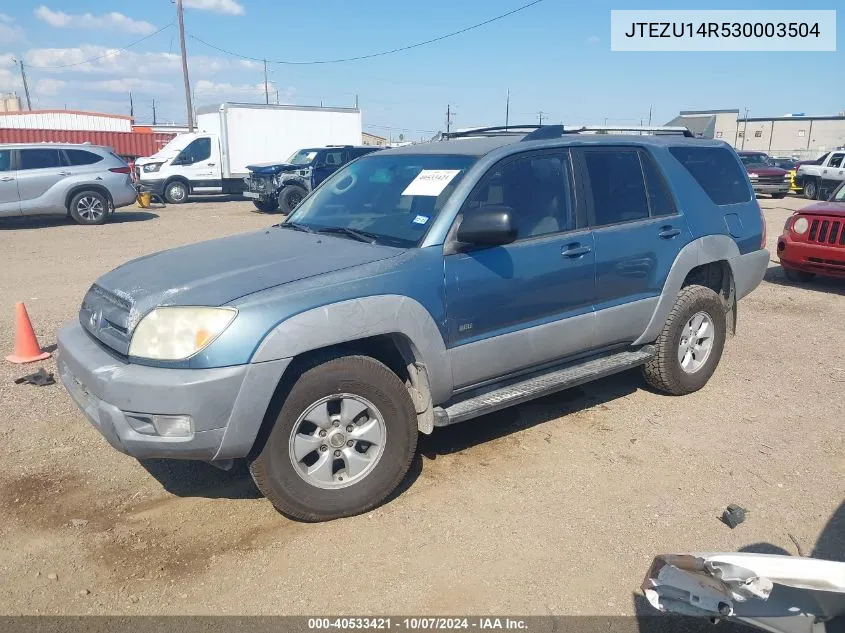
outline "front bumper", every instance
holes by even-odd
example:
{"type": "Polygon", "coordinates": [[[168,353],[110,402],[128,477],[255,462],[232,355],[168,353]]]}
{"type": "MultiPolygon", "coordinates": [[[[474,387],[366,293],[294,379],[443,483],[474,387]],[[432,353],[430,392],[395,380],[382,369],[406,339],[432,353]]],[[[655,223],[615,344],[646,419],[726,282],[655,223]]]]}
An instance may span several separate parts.
{"type": "Polygon", "coordinates": [[[59,331],[57,358],[59,375],[70,395],[92,424],[115,449],[138,458],[183,458],[209,461],[245,457],[251,449],[274,391],[290,359],[269,362],[210,369],[178,369],[151,367],[128,363],[109,352],[84,331],[77,321],[59,331]],[[189,437],[168,437],[157,435],[149,422],[152,414],[191,416],[194,429],[189,437]]]}
{"type": "Polygon", "coordinates": [[[845,278],[845,249],[841,246],[793,241],[788,234],[779,236],[777,249],[779,259],[783,267],[831,277],[845,278]]]}
{"type": "Polygon", "coordinates": [[[139,192],[148,192],[157,196],[162,197],[164,194],[165,184],[166,180],[160,179],[162,180],[137,180],[136,186],[139,192]]]}
{"type": "Polygon", "coordinates": [[[757,183],[752,180],[752,186],[755,193],[771,194],[782,193],[787,194],[790,190],[790,181],[785,180],[781,183],[757,183]]]}

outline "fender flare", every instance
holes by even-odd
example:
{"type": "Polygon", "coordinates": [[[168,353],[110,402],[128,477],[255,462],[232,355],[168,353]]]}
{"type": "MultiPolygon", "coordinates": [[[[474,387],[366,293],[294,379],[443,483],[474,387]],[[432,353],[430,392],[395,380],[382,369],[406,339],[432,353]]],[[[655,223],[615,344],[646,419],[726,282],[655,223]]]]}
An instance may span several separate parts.
{"type": "Polygon", "coordinates": [[[709,235],[692,241],[682,248],[676,257],[666,279],[656,307],[644,332],[633,344],[640,345],[650,343],[657,339],[675,303],[677,297],[689,272],[698,266],[719,261],[726,261],[730,267],[732,276],[736,279],[735,262],[740,256],[739,248],[732,237],[725,235],[709,235]]]}
{"type": "Polygon", "coordinates": [[[416,361],[425,365],[433,403],[445,401],[451,395],[453,386],[450,360],[442,335],[430,313],[418,301],[402,295],[377,295],[363,297],[330,304],[304,311],[288,318],[277,325],[266,335],[255,351],[250,362],[257,363],[295,357],[301,354],[330,346],[354,341],[378,335],[399,334],[409,341],[416,361]]]}

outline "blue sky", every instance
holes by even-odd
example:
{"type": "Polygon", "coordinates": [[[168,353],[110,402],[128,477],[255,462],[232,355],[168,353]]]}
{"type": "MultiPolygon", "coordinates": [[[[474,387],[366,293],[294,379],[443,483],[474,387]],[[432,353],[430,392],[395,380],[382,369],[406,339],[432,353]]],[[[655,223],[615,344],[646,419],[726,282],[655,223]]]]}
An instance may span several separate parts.
{"type": "MultiPolygon", "coordinates": [[[[751,116],[782,115],[786,113],[835,114],[845,109],[845,94],[840,83],[844,60],[841,15],[838,26],[839,53],[622,53],[609,51],[610,8],[794,9],[802,4],[792,1],[744,2],[672,3],[546,0],[508,18],[453,38],[405,52],[369,60],[314,66],[270,65],[273,97],[277,88],[282,102],[304,104],[353,105],[357,93],[367,129],[395,137],[418,138],[444,128],[447,102],[453,104],[455,127],[504,123],[506,90],[511,92],[511,122],[535,122],[541,110],[547,122],[638,124],[654,106],[653,123],[665,123],[683,109],[749,108],[751,116]]],[[[37,68],[80,62],[124,46],[175,21],[175,5],[168,0],[138,2],[48,0],[44,2],[4,3],[0,10],[0,91],[22,90],[12,56],[25,61],[35,107],[64,107],[128,114],[128,92],[132,90],[137,120],[150,121],[152,99],[156,98],[159,120],[185,121],[175,25],[120,54],[94,62],[60,69],[37,68]]],[[[256,58],[310,60],[361,55],[410,44],[468,26],[525,4],[527,0],[431,0],[421,2],[322,0],[315,2],[280,0],[186,0],[186,31],[223,48],[256,58]]],[[[187,41],[191,79],[198,105],[228,100],[263,101],[263,65],[228,56],[189,37],[187,41]]],[[[826,0],[805,8],[834,10],[840,3],[826,0]]]]}

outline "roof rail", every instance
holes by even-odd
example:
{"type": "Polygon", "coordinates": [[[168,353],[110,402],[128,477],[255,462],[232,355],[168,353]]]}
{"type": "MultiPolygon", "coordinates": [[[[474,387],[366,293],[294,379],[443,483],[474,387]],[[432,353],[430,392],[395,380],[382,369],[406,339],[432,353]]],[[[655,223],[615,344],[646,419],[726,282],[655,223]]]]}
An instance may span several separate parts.
{"type": "Polygon", "coordinates": [[[528,141],[552,139],[567,134],[617,134],[636,133],[640,135],[681,135],[685,137],[695,137],[687,127],[681,126],[587,126],[571,127],[560,125],[548,125],[539,127],[524,137],[521,141],[528,141]]]}
{"type": "Polygon", "coordinates": [[[495,126],[474,128],[453,132],[441,133],[441,139],[446,140],[450,139],[477,136],[523,135],[530,131],[549,126],[543,126],[535,124],[519,125],[495,126]]]}

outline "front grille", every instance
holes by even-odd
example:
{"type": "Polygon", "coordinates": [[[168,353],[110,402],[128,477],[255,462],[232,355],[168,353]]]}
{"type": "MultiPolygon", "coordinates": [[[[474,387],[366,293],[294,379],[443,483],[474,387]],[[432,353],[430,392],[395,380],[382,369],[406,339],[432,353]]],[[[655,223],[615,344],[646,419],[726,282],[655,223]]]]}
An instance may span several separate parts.
{"type": "Polygon", "coordinates": [[[789,182],[789,179],[782,176],[773,175],[760,175],[755,181],[761,184],[781,184],[789,182]]]}
{"type": "Polygon", "coordinates": [[[272,179],[252,178],[247,178],[247,187],[249,191],[257,192],[261,193],[266,192],[271,192],[273,187],[272,186],[272,179]]]}
{"type": "Polygon", "coordinates": [[[94,283],[85,295],[79,314],[79,320],[84,329],[101,342],[121,354],[127,355],[131,336],[131,315],[133,304],[129,298],[117,294],[94,283]]]}
{"type": "Polygon", "coordinates": [[[810,230],[808,236],[808,242],[820,244],[839,246],[845,246],[845,220],[828,218],[814,218],[811,223],[810,230]]]}

